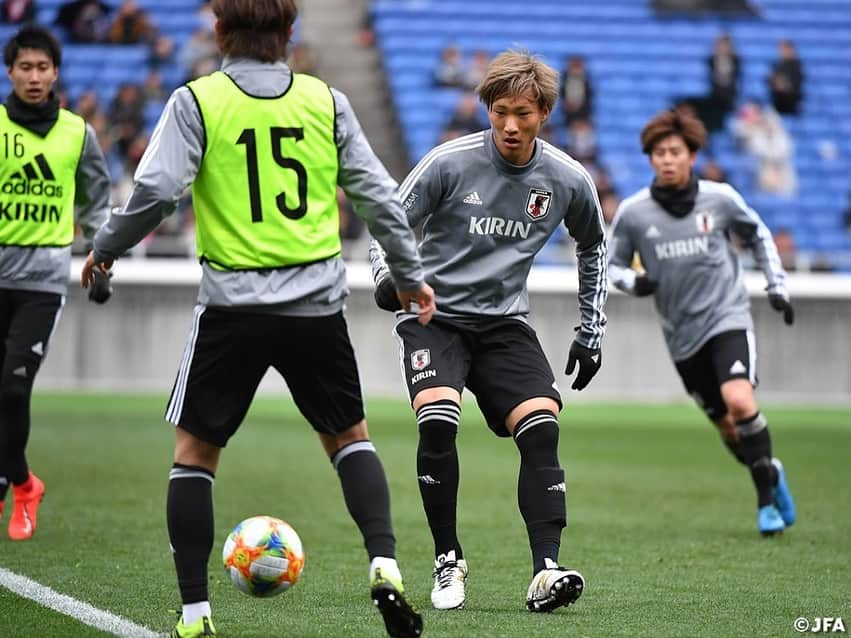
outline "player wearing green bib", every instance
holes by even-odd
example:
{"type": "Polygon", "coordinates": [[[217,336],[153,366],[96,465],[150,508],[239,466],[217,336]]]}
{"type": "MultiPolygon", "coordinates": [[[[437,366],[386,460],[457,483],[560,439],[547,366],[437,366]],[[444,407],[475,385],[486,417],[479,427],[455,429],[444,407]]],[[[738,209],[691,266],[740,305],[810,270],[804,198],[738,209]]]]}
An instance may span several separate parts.
{"type": "MultiPolygon", "coordinates": [[[[7,532],[12,540],[28,540],[36,530],[38,508],[44,493],[44,483],[30,471],[25,452],[30,430],[30,399],[35,376],[45,355],[65,298],[76,221],[89,241],[106,216],[110,185],[106,164],[92,128],[83,119],[59,106],[59,101],[52,91],[61,61],[61,47],[53,35],[39,27],[24,27],[7,42],[3,56],[14,89],[0,108],[0,360],[3,369],[0,384],[0,517],[10,482],[15,503],[7,532]]],[[[100,276],[89,298],[103,303],[109,296],[108,279],[100,276]]]]}
{"type": "Polygon", "coordinates": [[[420,322],[427,323],[434,311],[434,292],[425,284],[420,260],[393,181],[371,149],[345,96],[314,77],[293,73],[284,62],[297,10],[292,0],[212,0],[218,43],[224,57],[222,70],[177,89],[169,99],[136,174],[134,190],[122,211],[115,211],[98,233],[82,274],[84,287],[97,268],[108,265],[171,214],[181,193],[191,184],[196,220],[197,250],[203,273],[190,336],[165,417],[176,426],[177,441],[168,490],[167,522],[183,605],[182,616],[171,636],[182,638],[215,635],[209,601],[207,565],[214,538],[212,486],[221,451],[242,422],[260,380],[271,366],[282,374],[297,405],[317,433],[340,478],[347,507],[361,531],[370,561],[371,595],[391,636],[414,637],[422,633],[421,617],[407,602],[396,560],[387,480],[367,431],[358,372],[342,308],[348,291],[340,247],[336,189],[339,184],[389,256],[390,270],[403,306],[416,301],[420,322]]]}

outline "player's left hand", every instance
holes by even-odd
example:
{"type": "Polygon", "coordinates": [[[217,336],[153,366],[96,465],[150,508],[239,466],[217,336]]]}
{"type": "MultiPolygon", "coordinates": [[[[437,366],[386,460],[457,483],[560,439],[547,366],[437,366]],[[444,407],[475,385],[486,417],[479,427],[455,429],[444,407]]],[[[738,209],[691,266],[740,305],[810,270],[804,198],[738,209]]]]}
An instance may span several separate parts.
{"type": "Polygon", "coordinates": [[[776,293],[769,293],[768,297],[771,307],[775,310],[783,313],[783,319],[786,325],[793,325],[794,321],[794,310],[788,298],[783,295],[776,293]]]}
{"type": "Polygon", "coordinates": [[[601,367],[601,353],[600,349],[590,349],[580,344],[575,339],[570,348],[568,360],[565,371],[565,375],[571,375],[577,363],[579,364],[579,369],[576,377],[571,387],[576,390],[581,390],[585,388],[601,367]]]}

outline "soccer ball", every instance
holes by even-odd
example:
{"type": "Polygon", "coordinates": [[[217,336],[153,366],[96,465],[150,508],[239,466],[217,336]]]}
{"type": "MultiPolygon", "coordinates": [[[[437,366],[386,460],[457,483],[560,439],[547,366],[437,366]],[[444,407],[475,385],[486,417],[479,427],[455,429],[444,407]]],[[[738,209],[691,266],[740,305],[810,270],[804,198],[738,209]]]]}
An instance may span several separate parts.
{"type": "Polygon", "coordinates": [[[234,528],[225,541],[222,557],[226,573],[237,588],[246,594],[257,597],[271,597],[284,592],[297,582],[303,570],[305,558],[300,538],[292,527],[282,520],[269,516],[255,516],[242,521],[234,528]]]}

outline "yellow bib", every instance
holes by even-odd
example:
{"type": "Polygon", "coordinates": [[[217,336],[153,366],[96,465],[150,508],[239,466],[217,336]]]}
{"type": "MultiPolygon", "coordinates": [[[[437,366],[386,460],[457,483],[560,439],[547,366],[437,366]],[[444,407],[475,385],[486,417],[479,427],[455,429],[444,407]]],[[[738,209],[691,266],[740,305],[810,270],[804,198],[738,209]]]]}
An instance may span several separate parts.
{"type": "Polygon", "coordinates": [[[337,149],[334,136],[335,106],[330,90],[325,83],[311,76],[293,73],[291,84],[281,96],[270,98],[253,97],[245,93],[224,73],[217,72],[188,83],[199,105],[206,137],[206,146],[200,169],[192,189],[198,257],[217,268],[227,270],[278,268],[320,261],[339,254],[341,249],[336,191],[338,168],[337,149]]]}

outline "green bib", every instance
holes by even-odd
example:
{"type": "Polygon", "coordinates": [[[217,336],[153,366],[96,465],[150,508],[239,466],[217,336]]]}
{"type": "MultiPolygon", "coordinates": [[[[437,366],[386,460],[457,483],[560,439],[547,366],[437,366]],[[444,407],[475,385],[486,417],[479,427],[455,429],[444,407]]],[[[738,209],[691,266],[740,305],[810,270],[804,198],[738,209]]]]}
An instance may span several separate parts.
{"type": "Polygon", "coordinates": [[[199,105],[206,137],[204,156],[192,189],[198,257],[216,268],[227,270],[279,268],[324,260],[340,253],[339,214],[336,197],[338,162],[335,138],[335,104],[326,83],[310,76],[295,73],[289,88],[280,97],[266,98],[253,97],[243,92],[225,73],[217,72],[188,83],[199,105]]]}
{"type": "Polygon", "coordinates": [[[86,127],[83,119],[67,110],[60,109],[57,121],[44,138],[10,120],[5,106],[0,106],[0,245],[37,246],[67,246],[73,242],[75,229],[74,208],[76,174],[85,141],[86,127]]]}

